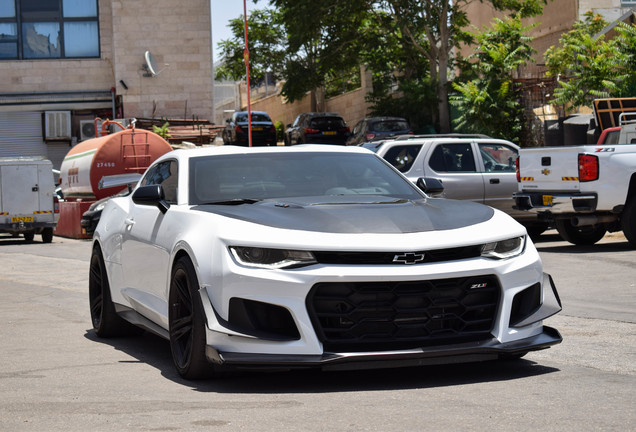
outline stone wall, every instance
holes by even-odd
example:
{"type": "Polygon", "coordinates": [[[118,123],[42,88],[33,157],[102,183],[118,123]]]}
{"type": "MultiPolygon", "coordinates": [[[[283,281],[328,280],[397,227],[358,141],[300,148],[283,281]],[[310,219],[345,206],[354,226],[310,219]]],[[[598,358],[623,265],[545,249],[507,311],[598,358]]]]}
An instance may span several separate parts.
{"type": "Polygon", "coordinates": [[[139,0],[133,3],[122,0],[113,0],[113,41],[115,76],[118,94],[123,95],[126,117],[166,117],[189,118],[193,115],[213,122],[212,93],[212,66],[210,0],[190,0],[187,7],[179,7],[173,0],[139,0]],[[150,50],[161,73],[151,78],[143,75],[144,54],[150,50]],[[126,82],[127,90],[121,85],[120,80],[126,82]]]}
{"type": "MultiPolygon", "coordinates": [[[[0,93],[26,93],[108,91],[112,88],[123,99],[125,117],[150,117],[154,114],[158,117],[189,117],[195,115],[202,119],[213,120],[212,95],[212,65],[210,0],[190,0],[187,7],[180,7],[173,0],[99,0],[100,58],[75,60],[55,59],[0,61],[0,93]],[[164,68],[164,63],[170,64],[156,77],[143,77],[144,52],[148,50],[156,57],[159,70],[164,68]]],[[[82,104],[69,109],[82,109],[82,104]]]]}
{"type": "MultiPolygon", "coordinates": [[[[371,73],[365,70],[362,70],[361,88],[330,98],[325,101],[325,112],[335,112],[341,115],[347,123],[351,129],[360,120],[368,115],[369,111],[369,105],[365,100],[366,94],[372,90],[371,73]]],[[[310,97],[308,93],[302,100],[291,103],[286,102],[278,93],[277,94],[252,102],[252,110],[259,111],[266,111],[270,116],[274,122],[280,121],[285,125],[293,122],[298,114],[311,111],[310,97]]]]}

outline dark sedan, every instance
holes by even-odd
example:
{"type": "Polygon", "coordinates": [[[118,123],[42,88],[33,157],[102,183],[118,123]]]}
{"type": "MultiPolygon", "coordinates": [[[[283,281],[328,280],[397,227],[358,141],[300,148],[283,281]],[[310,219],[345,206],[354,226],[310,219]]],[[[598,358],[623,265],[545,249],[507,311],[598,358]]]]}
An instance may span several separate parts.
{"type": "Polygon", "coordinates": [[[347,145],[359,145],[366,142],[370,142],[402,135],[414,134],[407,120],[399,117],[373,117],[371,118],[364,118],[357,123],[354,128],[351,136],[347,142],[347,145]]]}
{"type": "MultiPolygon", "coordinates": [[[[276,139],[276,129],[270,117],[266,112],[260,111],[251,111],[252,146],[273,146],[277,144],[276,139]]],[[[222,133],[222,137],[224,145],[230,145],[249,146],[248,132],[249,122],[247,111],[234,112],[231,118],[227,119],[225,128],[222,133]]]]}
{"type": "Polygon", "coordinates": [[[310,143],[333,144],[344,145],[350,134],[350,130],[347,126],[343,118],[337,113],[323,113],[311,112],[298,115],[293,124],[288,124],[285,133],[285,145],[290,145],[310,143]]]}

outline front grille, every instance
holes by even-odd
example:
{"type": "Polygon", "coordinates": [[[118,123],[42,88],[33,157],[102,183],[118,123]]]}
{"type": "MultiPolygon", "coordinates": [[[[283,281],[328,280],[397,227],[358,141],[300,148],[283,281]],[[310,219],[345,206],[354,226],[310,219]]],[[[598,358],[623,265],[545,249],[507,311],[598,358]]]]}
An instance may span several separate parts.
{"type": "MultiPolygon", "coordinates": [[[[375,265],[382,264],[393,264],[402,265],[406,263],[402,262],[394,262],[395,256],[405,255],[404,251],[388,252],[335,252],[313,251],[313,253],[319,263],[328,264],[362,265],[367,264],[375,265]]],[[[481,254],[481,244],[474,246],[470,246],[413,252],[412,255],[422,255],[423,259],[417,263],[425,263],[449,261],[479,257],[481,254]]]]}
{"type": "Polygon", "coordinates": [[[320,283],[313,286],[307,298],[307,307],[316,332],[326,351],[332,352],[369,351],[400,349],[474,341],[490,338],[500,299],[500,286],[495,275],[401,282],[374,282],[320,283]]]}

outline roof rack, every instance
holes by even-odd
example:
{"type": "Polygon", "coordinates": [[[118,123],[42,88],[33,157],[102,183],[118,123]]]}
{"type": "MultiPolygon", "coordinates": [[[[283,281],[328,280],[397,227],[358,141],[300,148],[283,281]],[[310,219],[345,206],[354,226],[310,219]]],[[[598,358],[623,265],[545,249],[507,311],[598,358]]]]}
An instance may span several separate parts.
{"type": "Polygon", "coordinates": [[[473,134],[451,133],[446,134],[434,134],[412,135],[401,135],[394,138],[397,140],[407,140],[411,139],[432,138],[473,138],[477,139],[484,138],[492,138],[486,135],[480,134],[473,134]]]}

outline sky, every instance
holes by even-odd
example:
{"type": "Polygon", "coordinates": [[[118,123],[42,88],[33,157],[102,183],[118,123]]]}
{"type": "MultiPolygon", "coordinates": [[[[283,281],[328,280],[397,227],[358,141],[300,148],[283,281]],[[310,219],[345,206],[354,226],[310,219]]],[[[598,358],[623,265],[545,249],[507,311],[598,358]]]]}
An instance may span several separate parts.
{"type": "MultiPolygon", "coordinates": [[[[244,9],[244,4],[243,0],[211,0],[211,11],[212,31],[213,55],[214,63],[220,59],[220,53],[217,47],[218,43],[222,40],[232,38],[232,34],[230,30],[227,26],[230,20],[243,15],[244,9]]],[[[253,0],[246,0],[246,4],[249,16],[250,10],[267,8],[268,4],[268,0],[258,0],[255,4],[253,0]]]]}

